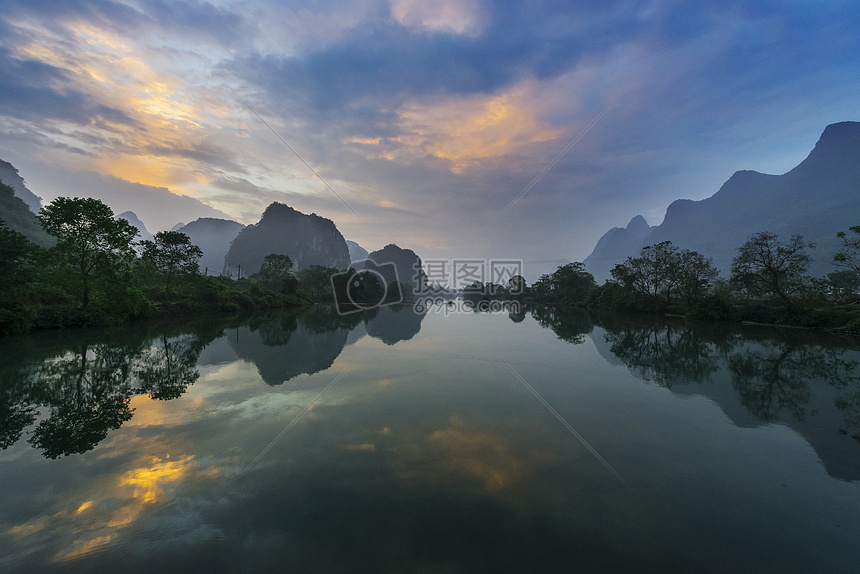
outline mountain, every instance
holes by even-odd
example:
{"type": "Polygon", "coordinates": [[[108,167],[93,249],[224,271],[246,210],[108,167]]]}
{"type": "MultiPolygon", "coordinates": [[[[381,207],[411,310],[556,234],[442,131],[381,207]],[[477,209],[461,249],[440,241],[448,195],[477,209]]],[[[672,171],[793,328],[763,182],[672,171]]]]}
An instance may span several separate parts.
{"type": "Polygon", "coordinates": [[[614,227],[604,234],[598,241],[593,251],[584,261],[587,268],[601,283],[603,279],[610,277],[610,271],[615,264],[621,262],[629,255],[638,251],[641,247],[643,241],[653,229],[641,215],[637,215],[628,224],[626,228],[614,227]]]}
{"type": "Polygon", "coordinates": [[[287,254],[292,260],[294,269],[298,271],[314,265],[344,269],[348,268],[350,263],[348,247],[345,240],[332,221],[314,214],[306,215],[284,204],[276,202],[267,207],[258,223],[242,229],[233,241],[225,258],[225,266],[231,273],[238,272],[238,265],[242,267],[242,276],[248,276],[259,270],[265,256],[272,253],[287,254]]]}
{"type": "Polygon", "coordinates": [[[192,243],[202,249],[203,255],[199,263],[200,269],[210,274],[220,274],[224,269],[224,260],[232,242],[244,226],[236,221],[213,218],[200,218],[185,225],[178,226],[174,230],[188,235],[192,243]]]}
{"type": "Polygon", "coordinates": [[[394,244],[389,244],[382,249],[369,254],[366,258],[373,261],[375,265],[368,265],[367,268],[375,270],[382,275],[388,284],[395,280],[408,285],[412,285],[416,292],[420,291],[427,283],[421,260],[415,252],[409,249],[403,249],[394,244]]]}
{"type": "Polygon", "coordinates": [[[22,234],[34,243],[43,247],[50,247],[56,242],[41,226],[36,216],[22,199],[17,196],[12,186],[0,182],[0,220],[4,221],[7,227],[22,234]]]}
{"type": "Polygon", "coordinates": [[[38,213],[41,208],[41,198],[37,196],[27,188],[23,179],[19,174],[18,170],[10,163],[0,160],[0,181],[11,187],[14,191],[15,195],[22,200],[33,213],[38,213]]]}
{"type": "Polygon", "coordinates": [[[149,232],[144,224],[133,211],[126,211],[114,217],[117,219],[124,219],[130,224],[138,229],[140,233],[137,239],[138,241],[149,240],[153,240],[153,235],[149,232]]]}
{"type": "Polygon", "coordinates": [[[172,231],[178,231],[187,224],[181,221],[177,223],[169,230],[172,231]]]}
{"type": "Polygon", "coordinates": [[[819,276],[833,271],[832,258],[840,244],[835,233],[860,224],[860,122],[842,122],[827,126],[814,148],[805,160],[784,175],[769,175],[751,171],[738,171],[711,197],[698,201],[679,199],[669,206],[662,224],[654,228],[640,242],[623,245],[624,239],[614,240],[613,229],[606,234],[585,261],[588,268],[600,282],[609,277],[608,270],[628,256],[635,256],[641,247],[668,240],[678,247],[697,251],[713,258],[716,265],[726,277],[738,248],[753,234],[760,231],[769,231],[779,234],[784,241],[794,234],[800,234],[815,245],[810,273],[819,276]]]}
{"type": "Polygon", "coordinates": [[[360,261],[366,259],[368,255],[368,251],[353,241],[347,239],[346,243],[348,248],[350,261],[355,262],[360,261]]]}

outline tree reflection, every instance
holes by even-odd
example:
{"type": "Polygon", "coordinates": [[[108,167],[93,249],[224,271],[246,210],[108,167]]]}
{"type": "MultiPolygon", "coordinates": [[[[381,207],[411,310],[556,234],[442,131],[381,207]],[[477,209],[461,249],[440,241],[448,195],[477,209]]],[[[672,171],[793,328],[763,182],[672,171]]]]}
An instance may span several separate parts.
{"type": "Polygon", "coordinates": [[[781,340],[768,339],[757,341],[737,350],[727,357],[727,362],[732,374],[732,383],[742,402],[752,414],[764,422],[780,419],[780,413],[785,412],[798,422],[806,418],[806,407],[810,399],[810,382],[823,381],[836,388],[844,388],[856,380],[855,372],[858,364],[856,360],[846,359],[835,349],[801,343],[793,339],[781,340]]]}
{"type": "Polygon", "coordinates": [[[139,386],[137,390],[141,393],[149,393],[151,398],[161,400],[168,400],[180,397],[199,377],[199,371],[195,368],[198,356],[206,344],[196,336],[188,333],[170,340],[165,332],[159,339],[159,345],[145,349],[137,359],[135,373],[139,386]]]}
{"type": "Polygon", "coordinates": [[[710,378],[719,368],[719,359],[716,345],[702,337],[700,333],[692,329],[668,324],[647,323],[649,324],[631,325],[624,329],[616,332],[608,331],[605,336],[612,353],[630,367],[636,370],[643,379],[668,387],[677,381],[702,383],[710,378]]]}
{"type": "Polygon", "coordinates": [[[585,339],[585,335],[591,332],[594,326],[588,313],[583,309],[572,307],[541,306],[530,307],[531,316],[543,327],[549,328],[562,340],[572,344],[581,344],[585,339]]]}
{"type": "Polygon", "coordinates": [[[101,341],[90,331],[63,333],[53,345],[33,345],[30,338],[20,338],[21,352],[2,369],[5,380],[0,401],[0,448],[5,449],[19,441],[26,427],[36,422],[39,411],[45,408],[44,415],[32,432],[27,442],[42,451],[46,458],[56,458],[89,451],[132,417],[131,399],[138,394],[149,394],[152,399],[169,400],[181,396],[200,376],[195,367],[200,352],[212,338],[224,331],[206,329],[207,339],[199,333],[186,333],[164,326],[154,338],[151,327],[143,330],[118,331],[101,335],[101,341]],[[69,345],[68,339],[76,336],[80,340],[69,345]]]}

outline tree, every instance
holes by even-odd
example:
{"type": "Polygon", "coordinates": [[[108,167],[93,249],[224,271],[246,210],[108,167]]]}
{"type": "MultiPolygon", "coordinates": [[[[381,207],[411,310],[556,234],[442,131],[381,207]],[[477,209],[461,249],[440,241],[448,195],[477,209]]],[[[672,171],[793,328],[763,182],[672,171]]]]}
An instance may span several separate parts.
{"type": "Polygon", "coordinates": [[[161,231],[156,234],[153,241],[146,240],[141,242],[143,258],[151,261],[155,267],[165,278],[165,293],[168,293],[174,278],[180,275],[193,275],[199,273],[199,267],[198,263],[203,254],[202,250],[197,246],[191,243],[190,237],[184,233],[175,231],[161,231]]]}
{"type": "Polygon", "coordinates": [[[138,233],[136,228],[123,219],[115,220],[111,208],[99,200],[90,198],[71,198],[60,197],[42,208],[38,217],[46,231],[58,239],[58,243],[48,251],[75,273],[81,285],[81,307],[86,310],[90,299],[91,282],[94,278],[111,274],[128,266],[134,257],[132,242],[138,233]]]}
{"type": "Polygon", "coordinates": [[[678,269],[679,273],[678,282],[678,289],[681,295],[689,301],[698,301],[701,296],[711,289],[719,274],[711,259],[695,251],[684,249],[679,252],[678,269]]]}
{"type": "Polygon", "coordinates": [[[7,227],[4,221],[0,218],[0,292],[6,291],[8,287],[17,287],[22,281],[22,276],[31,265],[39,249],[36,245],[32,243],[22,234],[7,227]]]}
{"type": "Polygon", "coordinates": [[[333,301],[333,294],[331,280],[332,275],[344,273],[336,268],[330,268],[319,265],[312,265],[298,273],[298,278],[301,286],[312,298],[318,301],[325,299],[333,301]]]}
{"type": "Polygon", "coordinates": [[[754,295],[761,296],[775,295],[784,301],[790,302],[790,296],[798,292],[803,286],[803,277],[809,266],[811,259],[806,252],[806,247],[813,248],[814,245],[805,243],[802,235],[793,235],[788,243],[778,242],[778,234],[764,231],[752,235],[738,250],[738,254],[734,259],[732,265],[732,282],[754,295]]]}
{"type": "Polygon", "coordinates": [[[854,272],[850,270],[844,269],[843,270],[831,272],[827,277],[825,288],[832,299],[836,301],[848,300],[860,290],[860,274],[854,272]]]}
{"type": "Polygon", "coordinates": [[[550,278],[552,297],[562,304],[572,305],[583,303],[597,286],[593,275],[587,271],[583,263],[579,262],[571,262],[557,268],[550,278]]]}
{"type": "Polygon", "coordinates": [[[667,303],[671,303],[672,290],[679,283],[681,259],[677,248],[668,241],[642,248],[638,258],[628,257],[624,263],[616,265],[611,272],[613,279],[643,295],[649,295],[655,298],[665,294],[667,303]]]}
{"type": "Polygon", "coordinates": [[[855,234],[849,237],[844,231],[837,232],[837,236],[842,240],[842,250],[834,255],[834,263],[838,266],[848,269],[859,275],[860,275],[860,225],[850,227],[849,230],[855,234]]]}
{"type": "Polygon", "coordinates": [[[266,255],[259,271],[251,276],[250,279],[258,281],[268,288],[274,291],[288,294],[295,293],[298,285],[298,281],[292,272],[293,263],[291,259],[288,255],[271,253],[273,254],[266,255]]]}
{"type": "Polygon", "coordinates": [[[512,276],[507,283],[507,290],[510,297],[516,299],[522,298],[526,293],[527,287],[527,283],[524,277],[518,274],[512,276]]]}

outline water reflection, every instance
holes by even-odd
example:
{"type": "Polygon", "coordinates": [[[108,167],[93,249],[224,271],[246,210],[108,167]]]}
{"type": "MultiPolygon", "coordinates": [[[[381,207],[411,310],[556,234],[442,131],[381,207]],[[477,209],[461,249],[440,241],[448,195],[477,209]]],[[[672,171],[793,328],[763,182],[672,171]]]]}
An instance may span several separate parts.
{"type": "Polygon", "coordinates": [[[763,563],[775,570],[848,571],[855,564],[860,486],[831,478],[857,480],[860,390],[857,345],[838,339],[729,327],[687,326],[683,321],[590,317],[584,313],[531,307],[517,313],[403,315],[409,310],[384,309],[346,316],[321,307],[299,316],[284,313],[171,327],[144,325],[127,331],[65,333],[0,340],[0,410],[3,446],[20,443],[0,454],[0,571],[271,571],[346,571],[480,571],[635,570],[645,564],[662,571],[742,570],[763,563]],[[511,375],[507,361],[630,482],[621,484],[511,375]],[[101,440],[99,449],[86,455],[63,457],[101,440]]]}
{"type": "Polygon", "coordinates": [[[51,459],[90,451],[108,435],[132,417],[131,397],[147,393],[152,399],[167,400],[180,397],[199,376],[196,366],[199,353],[219,333],[203,326],[191,333],[183,332],[190,327],[186,324],[181,328],[153,325],[148,328],[122,329],[101,332],[86,330],[38,334],[5,342],[2,372],[3,387],[0,402],[0,447],[7,448],[21,439],[24,429],[39,420],[27,441],[51,459]]]}
{"type": "Polygon", "coordinates": [[[606,352],[601,343],[607,344],[613,358],[622,362],[638,377],[665,387],[679,394],[700,394],[713,399],[738,426],[776,422],[786,424],[802,434],[815,449],[831,475],[847,480],[860,480],[860,344],[856,341],[819,333],[794,331],[785,333],[726,325],[691,325],[681,321],[640,318],[601,317],[596,321],[603,329],[601,342],[595,334],[595,345],[606,352]],[[738,412],[742,406],[747,416],[738,412]]]}

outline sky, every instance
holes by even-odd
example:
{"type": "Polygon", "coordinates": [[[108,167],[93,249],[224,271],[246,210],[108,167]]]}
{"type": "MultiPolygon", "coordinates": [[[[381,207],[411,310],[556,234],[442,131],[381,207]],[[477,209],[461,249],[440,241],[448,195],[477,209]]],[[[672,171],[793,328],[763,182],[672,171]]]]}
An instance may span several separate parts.
{"type": "Polygon", "coordinates": [[[518,259],[525,262],[524,275],[531,279],[565,261],[585,259],[602,233],[641,214],[653,225],[661,222],[667,205],[677,198],[701,199],[710,196],[738,169],[784,174],[807,155],[828,123],[860,119],[860,8],[855,0],[825,2],[728,0],[711,2],[582,0],[553,2],[372,0],[334,1],[0,0],[0,158],[16,165],[31,190],[47,202],[59,196],[99,196],[117,212],[133,210],[153,233],[206,215],[253,223],[273,200],[332,219],[344,236],[372,251],[392,242],[415,251],[424,259],[518,259]]]}

